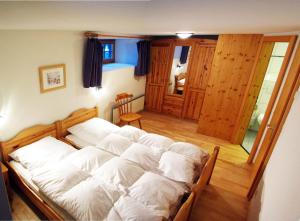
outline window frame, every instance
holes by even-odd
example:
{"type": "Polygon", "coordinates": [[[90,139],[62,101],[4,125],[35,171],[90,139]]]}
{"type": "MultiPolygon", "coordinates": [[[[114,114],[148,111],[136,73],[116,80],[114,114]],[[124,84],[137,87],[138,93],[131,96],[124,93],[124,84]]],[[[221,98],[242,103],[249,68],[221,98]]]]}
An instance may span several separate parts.
{"type": "Polygon", "coordinates": [[[100,41],[102,45],[105,44],[112,44],[113,46],[112,55],[112,59],[104,59],[104,56],[103,59],[103,64],[115,63],[115,39],[106,39],[104,40],[100,40],[100,41]]]}

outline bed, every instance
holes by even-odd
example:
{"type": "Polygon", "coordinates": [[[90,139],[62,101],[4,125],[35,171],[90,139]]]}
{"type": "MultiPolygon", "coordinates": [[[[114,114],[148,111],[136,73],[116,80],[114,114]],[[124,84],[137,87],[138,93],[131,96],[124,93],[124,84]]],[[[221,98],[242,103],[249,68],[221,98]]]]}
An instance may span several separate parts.
{"type": "MultiPolygon", "coordinates": [[[[155,211],[154,216],[150,220],[160,217],[156,220],[168,219],[181,220],[185,220],[189,217],[189,212],[195,204],[193,199],[198,199],[202,190],[209,181],[218,153],[218,147],[203,167],[202,172],[194,184],[188,188],[182,186],[182,182],[170,182],[170,179],[162,176],[154,170],[153,166],[145,164],[138,166],[136,161],[128,163],[128,158],[124,157],[123,152],[116,152],[109,150],[100,148],[101,151],[111,155],[111,159],[106,162],[104,169],[96,168],[99,170],[96,174],[100,174],[102,179],[105,177],[104,181],[111,180],[114,185],[120,185],[125,191],[129,191],[129,195],[119,196],[118,200],[112,203],[118,208],[117,214],[127,213],[133,209],[125,207],[129,205],[134,205],[141,211],[146,211],[143,213],[148,213],[148,207],[144,208],[144,204],[152,206],[151,211],[155,211]],[[170,186],[174,185],[174,189],[180,192],[179,196],[172,212],[161,208],[157,209],[157,205],[152,205],[150,198],[146,200],[141,196],[141,192],[146,185],[156,179],[163,184],[166,183],[170,186]],[[129,181],[115,181],[115,176],[110,176],[103,171],[109,170],[114,165],[120,165],[120,168],[127,167],[135,171],[135,175],[141,173],[142,175],[135,177],[129,181]],[[188,193],[187,200],[183,200],[184,193],[188,193]]],[[[3,158],[10,171],[13,179],[20,188],[29,198],[45,215],[48,219],[63,220],[68,220],[74,218],[74,211],[67,207],[61,206],[60,201],[49,199],[49,195],[43,193],[48,192],[44,190],[45,182],[42,178],[41,183],[42,192],[26,179],[22,166],[15,162],[11,162],[10,154],[20,147],[45,139],[50,136],[55,137],[69,144],[72,144],[79,148],[78,144],[75,145],[74,142],[64,138],[69,135],[68,129],[81,123],[89,120],[97,116],[97,108],[90,109],[81,109],[73,113],[67,118],[54,124],[42,126],[36,126],[23,131],[14,138],[8,141],[1,143],[3,158]]],[[[82,145],[78,152],[82,153],[90,151],[96,151],[96,147],[92,147],[89,145],[82,145]]],[[[133,151],[143,149],[143,144],[136,143],[130,147],[133,151]]],[[[55,171],[55,166],[48,166],[46,173],[55,171]]],[[[87,219],[80,214],[75,216],[77,220],[87,219]]],[[[39,176],[35,175],[34,180],[39,184],[39,176]]],[[[116,219],[115,217],[107,219],[107,215],[104,220],[109,220],[116,219]]],[[[75,162],[80,162],[81,158],[76,158],[75,162]]],[[[80,172],[75,171],[74,174],[80,174],[80,172]]],[[[123,215],[121,220],[126,220],[123,215]]],[[[91,187],[95,184],[90,183],[91,187]]],[[[111,126],[112,131],[115,128],[111,126]]],[[[131,156],[129,151],[128,157],[131,156]]],[[[169,157],[173,157],[172,153],[169,157]]],[[[120,174],[119,170],[116,174],[120,174]]],[[[64,165],[66,168],[70,167],[64,165]]]]}

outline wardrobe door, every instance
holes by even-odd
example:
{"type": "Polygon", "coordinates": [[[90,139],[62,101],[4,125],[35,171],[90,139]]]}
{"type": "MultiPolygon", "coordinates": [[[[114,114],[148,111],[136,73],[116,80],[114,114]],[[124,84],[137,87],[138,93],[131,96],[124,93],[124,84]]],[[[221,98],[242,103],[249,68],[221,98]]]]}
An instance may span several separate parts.
{"type": "Polygon", "coordinates": [[[212,67],[199,120],[198,132],[208,136],[211,136],[227,140],[231,139],[240,110],[242,107],[244,96],[247,96],[246,91],[247,87],[250,82],[250,77],[255,69],[255,63],[258,57],[263,35],[253,34],[226,34],[224,35],[220,35],[217,43],[215,55],[213,60],[212,67]]]}
{"type": "Polygon", "coordinates": [[[145,106],[146,110],[158,112],[162,112],[162,106],[164,97],[166,81],[167,81],[168,70],[170,62],[171,47],[171,43],[165,42],[157,42],[159,43],[153,42],[151,48],[151,61],[150,72],[147,76],[146,91],[145,102],[145,106]]]}
{"type": "Polygon", "coordinates": [[[216,41],[211,41],[205,42],[197,42],[194,47],[194,51],[189,74],[184,105],[183,116],[185,118],[194,120],[198,120],[200,116],[201,110],[208,81],[210,75],[211,67],[214,55],[216,45],[216,41]]]}

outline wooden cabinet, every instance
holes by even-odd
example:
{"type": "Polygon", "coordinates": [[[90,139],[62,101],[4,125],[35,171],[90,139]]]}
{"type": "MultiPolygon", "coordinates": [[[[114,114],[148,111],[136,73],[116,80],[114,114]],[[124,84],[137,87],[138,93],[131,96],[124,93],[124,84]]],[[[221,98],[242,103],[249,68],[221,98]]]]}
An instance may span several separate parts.
{"type": "Polygon", "coordinates": [[[257,60],[262,41],[262,35],[254,34],[247,34],[243,35],[235,34],[227,34],[219,36],[218,40],[198,39],[193,39],[184,40],[172,39],[153,41],[152,45],[151,68],[151,72],[147,78],[146,95],[146,110],[161,112],[175,116],[198,121],[199,126],[197,131],[203,134],[228,140],[232,138],[245,97],[247,88],[249,87],[250,77],[254,71],[254,67],[257,60]],[[174,63],[177,46],[190,47],[188,57],[189,63],[183,74],[177,71],[175,81],[180,76],[185,78],[184,85],[177,89],[175,85],[174,91],[170,87],[174,82],[172,72],[174,68],[174,63]],[[171,94],[179,92],[178,94],[171,94]]]}
{"type": "Polygon", "coordinates": [[[156,42],[152,43],[151,50],[151,59],[150,72],[147,76],[145,106],[146,109],[151,111],[160,112],[162,111],[162,106],[165,93],[167,78],[169,71],[170,60],[171,52],[171,42],[162,41],[164,42],[156,42]]]}
{"type": "Polygon", "coordinates": [[[193,55],[191,63],[190,72],[189,70],[188,80],[186,88],[186,92],[184,104],[183,117],[188,119],[197,120],[199,119],[202,106],[207,85],[210,74],[213,59],[216,45],[216,41],[197,41],[194,46],[193,51],[193,55]]]}
{"type": "Polygon", "coordinates": [[[199,39],[190,39],[186,40],[172,39],[165,39],[163,40],[157,40],[152,42],[151,53],[151,70],[147,78],[145,107],[147,110],[166,113],[178,117],[182,117],[195,120],[199,119],[201,109],[210,72],[216,44],[217,40],[199,39]],[[184,73],[177,73],[177,75],[184,79],[185,84],[180,87],[181,91],[175,86],[173,90],[169,88],[170,84],[176,85],[177,82],[173,83],[178,79],[170,74],[174,68],[175,52],[177,46],[189,47],[189,54],[187,55],[188,63],[184,73]],[[177,94],[172,91],[182,92],[177,94]]]}
{"type": "Polygon", "coordinates": [[[245,35],[220,35],[218,41],[212,65],[211,73],[209,78],[204,100],[201,111],[199,122],[198,132],[210,136],[221,138],[226,140],[230,140],[234,131],[239,112],[242,107],[242,102],[244,98],[246,89],[249,83],[251,74],[254,70],[255,62],[258,57],[258,54],[262,39],[262,35],[250,34],[245,35]]]}

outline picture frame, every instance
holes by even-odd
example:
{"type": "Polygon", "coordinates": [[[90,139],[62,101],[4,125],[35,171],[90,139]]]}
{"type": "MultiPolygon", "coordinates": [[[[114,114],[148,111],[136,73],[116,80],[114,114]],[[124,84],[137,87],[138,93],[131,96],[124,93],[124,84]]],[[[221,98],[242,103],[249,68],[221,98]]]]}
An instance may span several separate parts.
{"type": "Polygon", "coordinates": [[[66,69],[65,64],[54,64],[56,65],[51,65],[43,66],[39,67],[39,74],[40,88],[40,92],[43,93],[55,90],[61,89],[66,87],[66,69]]]}

